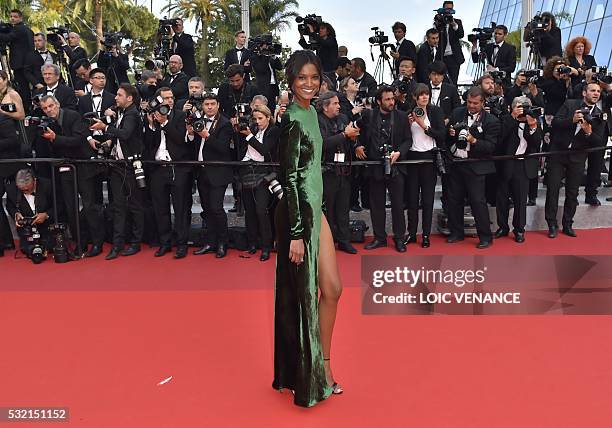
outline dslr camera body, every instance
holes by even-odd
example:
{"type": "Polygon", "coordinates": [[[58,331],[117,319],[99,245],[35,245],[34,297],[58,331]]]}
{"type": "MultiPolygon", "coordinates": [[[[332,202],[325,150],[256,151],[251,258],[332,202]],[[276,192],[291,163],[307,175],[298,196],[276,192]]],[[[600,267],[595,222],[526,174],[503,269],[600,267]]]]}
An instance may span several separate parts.
{"type": "Polygon", "coordinates": [[[601,82],[607,85],[608,85],[612,84],[612,76],[608,71],[608,67],[606,66],[593,66],[591,69],[594,74],[593,75],[593,79],[597,81],[597,82],[601,82]]]}
{"type": "Polygon", "coordinates": [[[46,259],[46,252],[44,247],[41,242],[41,235],[37,227],[33,222],[36,217],[23,217],[16,221],[17,224],[21,229],[24,238],[28,243],[27,257],[31,260],[33,264],[39,264],[46,259]]]}
{"type": "Polygon", "coordinates": [[[455,145],[457,149],[466,149],[468,144],[467,137],[468,139],[468,134],[478,138],[483,135],[482,126],[480,122],[474,122],[472,126],[468,126],[467,122],[459,122],[452,126],[455,131],[455,145]]]}
{"type": "Polygon", "coordinates": [[[440,8],[435,10],[436,14],[434,17],[434,26],[438,29],[445,28],[447,24],[451,24],[454,19],[453,15],[455,14],[455,10],[452,8],[440,8]]]}
{"type": "Polygon", "coordinates": [[[57,123],[55,119],[45,116],[27,116],[24,120],[24,124],[26,127],[31,126],[35,127],[41,130],[44,130],[54,124],[57,123]]]}
{"type": "Polygon", "coordinates": [[[256,36],[249,38],[247,48],[252,51],[255,55],[260,56],[267,56],[280,55],[282,52],[282,44],[274,42],[272,34],[264,34],[256,36]]]}

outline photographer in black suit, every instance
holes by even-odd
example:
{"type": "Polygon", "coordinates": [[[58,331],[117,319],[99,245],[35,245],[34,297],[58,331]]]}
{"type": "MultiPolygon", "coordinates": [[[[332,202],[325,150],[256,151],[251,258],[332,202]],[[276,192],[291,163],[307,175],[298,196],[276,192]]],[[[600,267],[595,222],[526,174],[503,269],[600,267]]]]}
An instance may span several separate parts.
{"type": "Polygon", "coordinates": [[[309,38],[310,44],[305,41],[304,34],[300,34],[299,44],[305,49],[312,49],[312,42],[314,44],[316,55],[320,58],[323,72],[331,72],[335,70],[336,65],[336,61],[338,57],[338,45],[334,28],[328,22],[322,22],[319,26],[319,33],[315,32],[315,29],[312,24],[307,24],[309,31],[309,38]]]}
{"type": "MultiPolygon", "coordinates": [[[[601,112],[597,105],[601,95],[601,89],[598,83],[590,83],[583,88],[583,100],[569,99],[559,109],[552,122],[551,151],[576,151],[606,145],[603,141],[607,136],[606,125],[601,112]]],[[[573,220],[578,202],[578,190],[584,171],[587,153],[573,153],[549,156],[548,169],[548,177],[545,212],[545,217],[549,227],[549,238],[556,238],[558,229],[557,217],[559,194],[562,180],[565,180],[565,199],[562,224],[564,234],[575,238],[576,234],[572,226],[573,220]]]]}
{"type": "Polygon", "coordinates": [[[107,81],[106,89],[110,92],[116,94],[120,84],[125,83],[129,83],[129,79],[127,73],[130,68],[128,55],[121,51],[121,46],[117,44],[113,44],[109,49],[99,51],[97,66],[106,71],[107,81]]]}
{"type": "Polygon", "coordinates": [[[243,30],[241,30],[235,33],[235,40],[236,44],[235,47],[226,51],[224,61],[224,71],[228,69],[231,65],[236,64],[242,65],[244,68],[244,75],[245,81],[249,82],[250,78],[251,64],[250,60],[252,53],[246,46],[247,39],[246,34],[243,30]]]}
{"type": "Polygon", "coordinates": [[[393,57],[396,74],[399,73],[400,58],[409,58],[416,62],[417,56],[416,48],[413,42],[405,38],[406,34],[406,27],[404,23],[399,22],[395,22],[392,29],[396,42],[390,53],[391,57],[393,57]]]}
{"type": "MultiPolygon", "coordinates": [[[[493,239],[490,227],[489,214],[485,196],[485,175],[495,173],[495,162],[488,160],[474,162],[455,163],[450,167],[448,198],[448,222],[451,233],[446,242],[453,243],[464,240],[464,206],[466,193],[470,204],[475,221],[479,240],[477,248],[483,249],[492,245],[493,239]]],[[[497,118],[484,110],[485,95],[480,87],[473,87],[468,91],[466,106],[456,108],[451,115],[447,144],[454,159],[479,158],[485,158],[492,155],[495,151],[500,131],[500,124],[497,118]]]]}
{"type": "MultiPolygon", "coordinates": [[[[266,96],[269,102],[268,107],[274,112],[276,105],[276,100],[279,94],[279,80],[277,74],[278,71],[283,69],[283,66],[278,56],[259,53],[261,54],[253,53],[251,60],[252,69],[254,74],[257,93],[266,96]]],[[[261,49],[265,48],[264,44],[261,49]]]]}
{"type": "Polygon", "coordinates": [[[435,162],[437,150],[445,151],[445,142],[446,132],[443,111],[430,103],[430,88],[424,84],[417,84],[413,96],[415,107],[408,115],[412,137],[412,143],[407,155],[407,160],[430,160],[432,163],[427,163],[408,165],[406,183],[408,198],[408,233],[406,244],[416,242],[416,237],[418,222],[419,200],[422,200],[422,248],[430,247],[429,237],[431,232],[435,192],[438,170],[435,162]]]}
{"type": "MultiPolygon", "coordinates": [[[[326,215],[335,241],[338,242],[338,249],[352,255],[358,252],[350,243],[349,213],[350,209],[351,187],[351,171],[349,166],[333,166],[323,165],[323,192],[326,215]]],[[[320,96],[317,103],[318,119],[323,141],[324,163],[339,163],[348,162],[353,150],[354,142],[359,134],[359,129],[352,125],[344,114],[340,114],[340,103],[336,92],[329,92],[320,96]]]]}
{"type": "Polygon", "coordinates": [[[434,19],[434,23],[440,34],[440,48],[442,52],[443,60],[447,67],[450,83],[457,85],[460,67],[465,60],[462,50],[460,41],[464,36],[464,31],[461,20],[455,19],[453,15],[454,11],[454,5],[452,1],[444,1],[442,8],[444,13],[438,13],[434,19]]]}
{"type": "Polygon", "coordinates": [[[183,63],[183,71],[190,77],[197,76],[195,57],[195,46],[193,38],[190,34],[184,33],[183,20],[180,18],[175,18],[172,28],[173,35],[172,38],[172,54],[181,56],[183,63]]]}
{"type": "Polygon", "coordinates": [[[171,89],[176,100],[181,100],[189,97],[188,84],[189,77],[186,73],[182,71],[183,67],[183,63],[181,57],[177,55],[172,55],[169,60],[168,65],[168,72],[160,83],[160,87],[168,87],[171,89]]]}
{"type": "Polygon", "coordinates": [[[57,54],[48,51],[45,35],[41,33],[36,33],[34,36],[34,43],[35,49],[27,54],[25,62],[25,76],[33,91],[44,87],[44,83],[42,75],[41,68],[46,63],[57,64],[57,54]]]}
{"type": "MultiPolygon", "coordinates": [[[[204,216],[204,221],[207,226],[207,243],[192,254],[199,255],[210,253],[216,253],[216,258],[223,258],[227,255],[228,232],[227,215],[223,207],[223,203],[226,189],[233,178],[233,171],[231,167],[225,166],[212,166],[208,165],[196,168],[197,185],[204,216]]],[[[232,161],[232,156],[229,144],[233,134],[233,126],[227,118],[220,114],[219,103],[216,94],[208,93],[203,96],[203,104],[206,126],[201,132],[195,132],[192,127],[187,126],[188,139],[193,142],[196,153],[196,160],[201,161],[232,161]]]]}
{"type": "MultiPolygon", "coordinates": [[[[188,236],[191,220],[191,207],[192,170],[191,166],[171,165],[163,164],[151,165],[150,172],[151,197],[160,240],[160,246],[154,257],[160,257],[171,251],[173,231],[171,217],[171,202],[174,214],[174,227],[177,248],[174,258],[179,259],[186,257],[188,236]]],[[[186,136],[185,113],[180,110],[174,109],[174,98],[171,89],[163,86],[156,92],[155,97],[161,96],[163,100],[162,104],[170,109],[166,115],[161,109],[151,113],[147,113],[147,125],[145,129],[144,140],[145,150],[144,155],[145,159],[163,162],[193,160],[193,145],[186,136]]]]}
{"type": "Polygon", "coordinates": [[[33,95],[53,95],[60,103],[62,108],[76,110],[78,101],[73,89],[60,82],[60,69],[57,65],[48,63],[42,66],[42,74],[45,85],[43,88],[35,90],[33,95]]]}
{"type": "Polygon", "coordinates": [[[227,119],[235,118],[237,114],[237,106],[240,104],[250,104],[253,98],[258,92],[253,84],[245,81],[244,76],[245,74],[243,66],[235,64],[226,69],[225,75],[228,80],[220,85],[218,93],[218,98],[221,112],[227,119]]]}
{"type": "MultiPolygon", "coordinates": [[[[90,159],[94,154],[94,145],[88,144],[87,139],[89,133],[86,124],[79,113],[69,109],[61,108],[58,100],[52,94],[41,97],[40,106],[46,116],[55,120],[54,124],[43,130],[40,136],[50,146],[52,157],[81,160],[90,159]]],[[[93,257],[101,254],[104,235],[102,208],[96,201],[96,177],[99,172],[98,165],[80,164],[77,168],[77,190],[81,198],[87,224],[91,233],[93,246],[86,256],[93,257]]],[[[76,212],[78,208],[75,204],[74,196],[73,175],[72,171],[63,171],[60,167],[59,174],[62,197],[73,242],[77,237],[77,220],[76,212]]]]}
{"type": "Polygon", "coordinates": [[[439,39],[440,35],[438,30],[435,28],[427,29],[425,42],[421,44],[417,52],[416,65],[416,74],[418,82],[428,84],[430,71],[429,66],[433,62],[438,61],[443,62],[442,52],[439,47],[439,39]]]}
{"type": "Polygon", "coordinates": [[[80,46],[80,35],[75,32],[70,32],[68,35],[68,41],[66,42],[62,35],[58,34],[59,40],[61,44],[61,49],[66,56],[68,56],[69,60],[68,67],[70,76],[72,82],[76,81],[77,77],[75,72],[74,65],[78,60],[83,59],[87,59],[88,55],[85,49],[80,46]]]}
{"type": "Polygon", "coordinates": [[[25,72],[27,64],[27,60],[28,54],[34,50],[33,31],[24,24],[22,11],[16,9],[10,10],[10,22],[12,26],[11,31],[4,33],[0,33],[0,44],[4,44],[8,45],[10,52],[10,66],[13,72],[13,80],[25,106],[30,106],[30,92],[25,72]]]}
{"type": "Polygon", "coordinates": [[[109,260],[116,259],[119,255],[128,256],[139,253],[144,229],[144,214],[141,189],[144,179],[139,159],[142,155],[143,149],[143,126],[138,108],[139,102],[138,92],[135,87],[127,84],[121,84],[115,97],[117,109],[116,114],[112,109],[105,113],[115,120],[114,124],[108,125],[98,119],[89,129],[101,131],[110,136],[111,152],[111,158],[125,162],[110,165],[110,181],[113,198],[112,208],[113,212],[113,247],[105,259],[109,260]],[[130,241],[129,246],[123,251],[126,240],[126,221],[128,214],[131,215],[131,229],[129,237],[130,241]]]}
{"type": "Polygon", "coordinates": [[[390,192],[391,202],[392,224],[394,236],[395,247],[398,252],[405,252],[406,248],[404,243],[406,227],[404,212],[404,190],[406,171],[406,165],[394,165],[396,161],[405,159],[412,142],[412,138],[406,115],[395,109],[395,103],[394,90],[389,86],[382,86],[376,93],[377,108],[371,111],[367,118],[360,140],[366,146],[360,145],[355,150],[357,158],[361,160],[377,160],[381,162],[380,166],[368,165],[365,173],[369,178],[370,213],[374,234],[374,240],[366,245],[365,249],[372,249],[387,246],[385,225],[386,221],[386,190],[390,192]]]}
{"type": "Polygon", "coordinates": [[[442,109],[444,115],[445,125],[447,125],[452,112],[462,104],[458,94],[457,87],[444,81],[444,78],[446,74],[446,65],[441,61],[435,61],[429,65],[429,77],[427,82],[429,86],[431,94],[430,103],[442,109]]]}
{"type": "Polygon", "coordinates": [[[376,81],[371,74],[366,71],[366,67],[365,62],[362,58],[357,57],[352,59],[351,77],[355,80],[359,87],[360,91],[365,91],[367,88],[367,96],[372,97],[376,96],[378,85],[376,81]]]}
{"type": "MultiPolygon", "coordinates": [[[[494,236],[498,238],[508,235],[510,230],[508,223],[509,209],[509,196],[511,195],[514,207],[513,222],[513,232],[515,241],[520,244],[525,240],[526,210],[529,185],[529,180],[537,177],[539,159],[531,158],[506,160],[497,162],[497,173],[498,177],[496,207],[498,228],[494,236]]],[[[532,105],[531,100],[525,96],[519,96],[512,101],[512,113],[501,118],[501,133],[499,141],[498,154],[503,155],[523,155],[539,152],[542,143],[543,133],[536,117],[531,111],[532,105]]]]}
{"type": "MultiPolygon", "coordinates": [[[[514,45],[510,44],[505,41],[508,33],[507,27],[503,25],[497,25],[494,30],[494,43],[487,43],[484,47],[480,46],[481,51],[485,54],[487,63],[486,72],[498,71],[502,71],[506,74],[503,80],[504,87],[509,87],[511,83],[511,75],[514,71],[516,67],[516,49],[514,45]]],[[[472,47],[472,59],[474,63],[479,63],[479,54],[477,50],[477,45],[474,43],[472,47]]]]}
{"type": "Polygon", "coordinates": [[[549,12],[544,12],[539,16],[541,24],[545,26],[532,32],[531,28],[532,20],[525,29],[523,37],[523,41],[528,42],[532,36],[535,38],[536,50],[539,54],[543,65],[553,57],[558,56],[562,56],[561,31],[557,26],[555,16],[549,12]]]}
{"type": "Polygon", "coordinates": [[[337,59],[335,71],[324,73],[327,77],[329,77],[333,84],[332,90],[336,92],[340,92],[340,84],[342,80],[350,75],[351,71],[351,60],[345,57],[338,57],[337,59]]]}

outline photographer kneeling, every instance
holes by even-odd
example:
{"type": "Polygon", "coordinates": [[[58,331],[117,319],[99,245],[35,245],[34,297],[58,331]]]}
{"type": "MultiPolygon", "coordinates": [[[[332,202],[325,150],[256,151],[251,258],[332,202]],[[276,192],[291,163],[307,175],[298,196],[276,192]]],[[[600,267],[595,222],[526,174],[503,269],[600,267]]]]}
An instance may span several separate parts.
{"type": "MultiPolygon", "coordinates": [[[[272,167],[247,166],[249,167],[241,167],[239,172],[242,185],[242,195],[245,211],[245,216],[249,247],[248,252],[254,255],[257,249],[257,243],[260,239],[262,250],[260,260],[265,261],[269,259],[271,250],[273,246],[273,235],[269,209],[270,209],[272,195],[268,189],[268,182],[266,178],[272,171],[272,167]]],[[[280,128],[274,125],[271,111],[267,106],[259,105],[252,108],[252,118],[256,125],[250,127],[246,124],[239,123],[239,131],[242,136],[238,150],[239,158],[244,162],[272,162],[277,161],[276,156],[280,133],[280,128]]]]}
{"type": "Polygon", "coordinates": [[[24,169],[17,172],[15,183],[10,183],[7,192],[7,202],[6,207],[9,214],[15,221],[20,239],[20,247],[23,252],[36,263],[40,263],[46,256],[49,238],[50,213],[53,201],[51,183],[43,178],[36,178],[31,170],[24,169]]]}

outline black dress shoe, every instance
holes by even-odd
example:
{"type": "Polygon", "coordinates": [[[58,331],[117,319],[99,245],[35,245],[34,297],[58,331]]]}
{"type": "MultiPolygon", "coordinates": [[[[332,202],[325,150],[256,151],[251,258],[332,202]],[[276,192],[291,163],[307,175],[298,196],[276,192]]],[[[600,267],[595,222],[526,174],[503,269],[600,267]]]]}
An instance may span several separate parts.
{"type": "Polygon", "coordinates": [[[0,246],[0,257],[4,257],[4,248],[1,248],[0,246]]]}
{"type": "Polygon", "coordinates": [[[520,232],[516,231],[514,233],[514,238],[515,242],[520,243],[524,243],[525,241],[524,232],[520,232]]]}
{"type": "Polygon", "coordinates": [[[386,247],[387,245],[388,244],[384,241],[381,241],[376,239],[372,241],[364,246],[364,249],[369,250],[375,249],[381,247],[386,247]]]}
{"type": "Polygon", "coordinates": [[[534,199],[528,199],[527,204],[527,206],[535,206],[536,204],[536,200],[534,199]]]}
{"type": "Polygon", "coordinates": [[[339,242],[338,245],[338,250],[351,254],[355,254],[357,253],[357,249],[355,249],[352,245],[352,244],[345,242],[339,242]]]}
{"type": "Polygon", "coordinates": [[[477,244],[476,248],[481,249],[485,249],[489,247],[493,244],[493,241],[491,240],[479,240],[481,241],[477,244]]]}
{"type": "Polygon", "coordinates": [[[351,211],[356,212],[360,212],[362,211],[362,207],[358,204],[351,206],[351,211]]]}
{"type": "Polygon", "coordinates": [[[195,251],[194,250],[193,255],[201,255],[209,253],[212,253],[217,251],[217,247],[215,247],[209,244],[208,244],[195,251]]]}
{"type": "Polygon", "coordinates": [[[260,257],[260,261],[265,261],[269,260],[270,256],[270,249],[262,249],[262,251],[260,257]]]}
{"type": "Polygon", "coordinates": [[[406,246],[403,239],[399,240],[395,240],[394,238],[395,246],[395,250],[401,253],[407,252],[406,251],[406,246]]]}
{"type": "Polygon", "coordinates": [[[187,255],[187,245],[180,245],[179,247],[178,245],[176,252],[174,256],[175,259],[181,259],[186,257],[187,255]]]}
{"type": "Polygon", "coordinates": [[[130,256],[140,252],[141,248],[140,245],[136,244],[130,244],[121,254],[124,256],[130,256]]]}
{"type": "Polygon", "coordinates": [[[404,241],[404,245],[408,245],[410,243],[416,243],[417,241],[417,240],[416,236],[410,235],[408,235],[404,241]]]}
{"type": "Polygon", "coordinates": [[[464,239],[464,237],[462,237],[454,235],[449,235],[449,237],[447,239],[447,243],[454,243],[465,240],[464,239]]]}
{"type": "Polygon", "coordinates": [[[257,251],[257,249],[255,245],[251,245],[251,247],[250,245],[247,251],[250,254],[255,254],[257,251]]]}
{"type": "Polygon", "coordinates": [[[425,235],[422,238],[422,248],[429,248],[430,246],[430,241],[429,236],[425,235]]]}
{"type": "Polygon", "coordinates": [[[509,235],[509,229],[502,228],[498,228],[494,235],[495,239],[499,238],[504,237],[509,235]]]}
{"type": "Polygon", "coordinates": [[[102,244],[93,244],[91,248],[85,255],[85,257],[95,257],[101,254],[102,252],[102,244]]]}
{"type": "Polygon", "coordinates": [[[611,202],[612,202],[612,197],[608,197],[607,196],[606,201],[611,202]]]}
{"type": "Polygon", "coordinates": [[[226,256],[227,252],[227,245],[225,244],[219,244],[216,253],[216,258],[222,258],[226,256]]]}
{"type": "Polygon", "coordinates": [[[562,232],[566,235],[572,237],[577,237],[577,235],[571,225],[565,225],[567,226],[563,226],[562,232]]]}
{"type": "Polygon", "coordinates": [[[157,257],[161,257],[171,251],[171,246],[167,245],[163,245],[155,252],[154,256],[157,257]]]}
{"type": "Polygon", "coordinates": [[[602,204],[596,196],[592,196],[590,197],[586,197],[585,199],[585,203],[591,206],[599,206],[602,204]]]}
{"type": "Polygon", "coordinates": [[[111,250],[105,258],[107,260],[112,260],[118,258],[119,254],[120,254],[121,248],[113,246],[111,250]]]}
{"type": "Polygon", "coordinates": [[[554,225],[553,226],[549,226],[548,231],[548,237],[551,238],[556,238],[557,236],[558,230],[558,226],[554,225]]]}

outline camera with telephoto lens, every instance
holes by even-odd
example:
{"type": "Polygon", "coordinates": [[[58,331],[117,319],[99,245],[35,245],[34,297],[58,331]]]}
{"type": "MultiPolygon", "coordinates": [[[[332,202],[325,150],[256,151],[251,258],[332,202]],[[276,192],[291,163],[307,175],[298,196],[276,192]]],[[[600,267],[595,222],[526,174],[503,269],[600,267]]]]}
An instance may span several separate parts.
{"type": "Polygon", "coordinates": [[[557,71],[559,75],[568,75],[572,73],[571,67],[565,65],[563,66],[558,67],[557,71]]]}
{"type": "Polygon", "coordinates": [[[250,105],[246,103],[237,103],[236,106],[236,115],[238,119],[238,130],[241,131],[248,129],[251,123],[251,117],[250,113],[251,113],[250,105]]]}
{"type": "Polygon", "coordinates": [[[303,17],[299,16],[296,17],[295,20],[298,24],[297,28],[300,35],[306,36],[310,36],[315,34],[318,35],[320,31],[320,26],[322,23],[322,17],[315,14],[308,14],[303,17]],[[308,24],[312,26],[314,31],[311,32],[308,24]]]}
{"type": "Polygon", "coordinates": [[[0,104],[0,108],[2,111],[12,113],[17,111],[16,105],[13,103],[8,103],[4,104],[0,104]]]}
{"type": "Polygon", "coordinates": [[[277,179],[277,172],[272,172],[262,177],[268,185],[269,192],[280,200],[283,196],[283,190],[281,185],[277,179]]]}
{"type": "MultiPolygon", "coordinates": [[[[386,175],[391,175],[392,170],[391,169],[391,155],[392,149],[391,145],[387,143],[383,143],[380,147],[379,149],[383,159],[384,169],[385,176],[386,175]]],[[[383,134],[388,131],[384,130],[381,130],[383,134]]]]}
{"type": "Polygon", "coordinates": [[[26,127],[31,126],[37,127],[39,129],[44,130],[51,126],[52,124],[57,123],[55,119],[45,116],[27,116],[24,120],[24,124],[26,127]]]}
{"type": "Polygon", "coordinates": [[[169,114],[170,110],[171,110],[169,106],[163,103],[163,99],[160,95],[155,98],[151,99],[148,103],[147,107],[145,110],[146,113],[150,113],[159,112],[160,114],[165,116],[169,114]]]}
{"type": "Polygon", "coordinates": [[[371,30],[374,31],[374,36],[370,36],[368,40],[370,44],[375,45],[382,45],[388,43],[389,39],[388,36],[386,36],[382,30],[379,30],[379,27],[372,27],[371,30]]]}
{"type": "Polygon", "coordinates": [[[67,42],[69,34],[71,31],[70,27],[67,23],[63,26],[53,27],[47,27],[47,42],[53,46],[58,53],[62,46],[61,38],[63,38],[65,42],[67,42]]]}
{"type": "Polygon", "coordinates": [[[504,112],[504,98],[496,95],[492,95],[485,100],[484,107],[489,108],[491,114],[497,117],[501,116],[504,112]]]}
{"type": "Polygon", "coordinates": [[[523,109],[523,113],[519,116],[519,118],[523,118],[527,116],[529,116],[536,119],[542,115],[542,108],[540,107],[532,106],[531,104],[527,103],[523,103],[519,105],[523,109]]]}
{"type": "Polygon", "coordinates": [[[496,24],[495,22],[491,22],[491,27],[475,28],[472,29],[472,33],[467,36],[469,42],[473,44],[477,42],[480,44],[481,48],[487,44],[492,41],[495,30],[496,24]]]}
{"type": "Polygon", "coordinates": [[[525,77],[528,83],[536,83],[540,77],[541,78],[543,75],[543,70],[541,69],[533,69],[531,70],[527,70],[522,73],[525,77]]]}
{"type": "Polygon", "coordinates": [[[53,249],[53,256],[55,263],[65,263],[71,260],[68,253],[66,233],[67,229],[67,225],[63,223],[50,224],[49,229],[50,233],[53,235],[55,243],[53,249]]]}
{"type": "Polygon", "coordinates": [[[360,87],[355,97],[355,104],[360,105],[374,105],[376,102],[376,98],[372,96],[370,97],[366,94],[368,94],[368,88],[364,86],[365,87],[360,87]]]}
{"type": "Polygon", "coordinates": [[[202,113],[198,110],[186,115],[185,119],[185,123],[192,126],[195,132],[199,132],[203,131],[206,127],[206,119],[202,113]]]}
{"type": "Polygon", "coordinates": [[[191,94],[187,102],[187,104],[189,104],[194,108],[197,110],[202,111],[203,107],[203,94],[191,94]]]}
{"type": "Polygon", "coordinates": [[[581,122],[585,122],[589,124],[592,124],[595,119],[599,119],[601,114],[597,113],[592,113],[591,109],[587,107],[583,107],[578,111],[583,114],[583,118],[581,122]]]}
{"type": "Polygon", "coordinates": [[[455,14],[455,10],[452,8],[440,8],[435,10],[436,14],[434,17],[434,26],[437,28],[445,27],[447,24],[451,24],[454,20],[453,15],[455,14]]]}
{"type": "Polygon", "coordinates": [[[130,161],[134,170],[134,173],[137,186],[141,189],[146,188],[146,182],[145,175],[141,158],[141,154],[135,154],[135,155],[128,157],[127,160],[130,161]]]}
{"type": "Polygon", "coordinates": [[[602,82],[607,85],[608,85],[612,84],[612,75],[608,74],[608,67],[606,66],[593,66],[591,69],[593,73],[594,73],[592,79],[598,82],[602,82]]]}
{"type": "Polygon", "coordinates": [[[415,116],[420,118],[425,116],[425,109],[421,108],[423,107],[415,106],[412,112],[413,112],[415,116]]]}
{"type": "Polygon", "coordinates": [[[440,175],[444,175],[447,173],[446,166],[442,153],[442,151],[439,147],[435,146],[433,149],[434,155],[434,162],[439,174],[440,175]]]}
{"type": "Polygon", "coordinates": [[[157,69],[161,69],[165,67],[165,63],[164,60],[160,59],[149,59],[145,61],[144,66],[146,70],[154,71],[157,67],[157,69]]]}
{"type": "Polygon", "coordinates": [[[256,55],[261,56],[265,56],[280,55],[282,52],[282,44],[274,42],[272,34],[264,34],[256,36],[249,38],[247,48],[252,51],[256,55]]]}
{"type": "Polygon", "coordinates": [[[506,72],[502,70],[495,70],[497,71],[492,71],[489,73],[490,75],[496,83],[501,83],[506,77],[506,72]]]}
{"type": "Polygon", "coordinates": [[[178,23],[179,19],[175,18],[169,19],[165,16],[159,20],[159,26],[157,32],[157,43],[154,48],[155,60],[159,68],[165,68],[166,64],[167,64],[172,53],[172,27],[178,23]]]}
{"type": "Polygon", "coordinates": [[[142,101],[148,102],[154,98],[158,88],[155,84],[151,85],[141,84],[137,86],[137,88],[140,94],[142,101]]]}
{"type": "Polygon", "coordinates": [[[22,217],[16,221],[17,225],[21,228],[21,232],[26,242],[28,242],[27,249],[27,257],[35,264],[39,264],[46,259],[45,249],[41,243],[41,236],[36,225],[33,224],[35,217],[22,217]]]}
{"type": "Polygon", "coordinates": [[[459,122],[452,126],[455,131],[455,137],[456,141],[455,144],[456,148],[461,149],[466,149],[468,144],[467,137],[470,131],[470,128],[466,122],[459,122]]]}
{"type": "Polygon", "coordinates": [[[400,92],[402,94],[406,94],[410,93],[411,88],[412,84],[412,79],[406,76],[403,76],[403,75],[392,82],[391,86],[394,91],[396,90],[400,92]]]}

